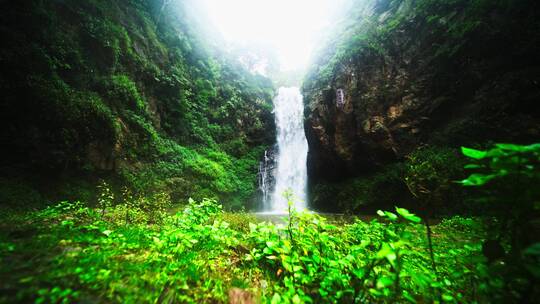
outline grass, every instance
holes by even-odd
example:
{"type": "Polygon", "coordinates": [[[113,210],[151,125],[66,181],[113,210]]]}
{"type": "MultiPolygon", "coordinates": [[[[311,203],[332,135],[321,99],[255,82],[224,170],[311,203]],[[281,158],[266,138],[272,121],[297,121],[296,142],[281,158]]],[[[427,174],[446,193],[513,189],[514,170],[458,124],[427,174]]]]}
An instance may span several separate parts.
{"type": "Polygon", "coordinates": [[[292,227],[259,221],[253,214],[222,212],[220,205],[208,199],[198,203],[192,202],[174,216],[164,212],[153,216],[132,214],[129,222],[124,216],[125,208],[111,207],[101,216],[101,211],[89,208],[80,203],[64,203],[38,211],[26,213],[1,212],[0,232],[0,302],[66,303],[70,302],[121,303],[161,302],[201,303],[224,303],[241,293],[256,301],[273,303],[328,302],[386,302],[393,299],[403,303],[408,298],[419,302],[443,294],[447,302],[460,302],[472,299],[471,282],[480,282],[481,278],[472,278],[470,270],[482,263],[479,241],[485,236],[478,219],[458,218],[444,220],[433,228],[436,257],[439,266],[436,277],[430,268],[422,224],[404,221],[393,223],[389,220],[366,222],[360,220],[328,222],[323,216],[292,213],[292,227]],[[397,262],[402,263],[400,291],[387,284],[395,275],[393,260],[380,252],[388,245],[391,250],[385,254],[397,254],[397,262]],[[357,275],[364,277],[360,284],[357,275]],[[426,288],[422,280],[429,283],[426,288]]]}

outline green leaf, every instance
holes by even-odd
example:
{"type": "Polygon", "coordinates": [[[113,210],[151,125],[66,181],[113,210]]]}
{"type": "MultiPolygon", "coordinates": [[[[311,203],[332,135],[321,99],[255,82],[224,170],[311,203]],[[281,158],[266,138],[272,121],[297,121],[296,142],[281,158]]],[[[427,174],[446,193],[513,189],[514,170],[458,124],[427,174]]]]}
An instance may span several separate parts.
{"type": "Polygon", "coordinates": [[[475,159],[482,159],[486,157],[487,153],[486,151],[483,151],[470,148],[462,147],[461,146],[462,153],[466,156],[475,159]]]}
{"type": "Polygon", "coordinates": [[[378,289],[381,289],[392,285],[393,283],[394,285],[394,278],[387,276],[386,276],[379,278],[377,281],[377,285],[376,285],[378,289]]]}
{"type": "Polygon", "coordinates": [[[366,270],[361,268],[359,269],[355,269],[353,270],[353,274],[358,278],[363,278],[365,274],[366,270]]]}
{"type": "Polygon", "coordinates": [[[466,169],[477,169],[484,168],[485,166],[477,164],[468,164],[463,167],[466,169]]]}
{"type": "Polygon", "coordinates": [[[442,297],[443,300],[448,302],[449,301],[453,301],[454,299],[454,297],[452,295],[448,294],[443,294],[442,297]]]}
{"type": "Polygon", "coordinates": [[[410,213],[407,209],[396,207],[396,212],[401,215],[401,216],[407,220],[412,222],[417,223],[421,222],[421,218],[412,213],[410,213]]]}
{"type": "Polygon", "coordinates": [[[379,210],[378,209],[377,213],[379,216],[388,218],[389,220],[394,221],[398,219],[397,215],[391,212],[379,210]]]}
{"type": "Polygon", "coordinates": [[[274,293],[274,294],[271,300],[271,304],[278,304],[282,302],[281,300],[281,296],[278,293],[274,293]]]}
{"type": "Polygon", "coordinates": [[[382,247],[377,254],[377,258],[380,259],[386,258],[391,262],[393,262],[396,258],[397,257],[393,248],[391,248],[389,244],[384,243],[382,246],[382,247]]]}
{"type": "Polygon", "coordinates": [[[410,295],[408,291],[407,290],[403,290],[403,297],[407,300],[412,303],[417,303],[416,299],[410,295]]]}
{"type": "Polygon", "coordinates": [[[375,289],[371,288],[369,290],[370,294],[371,294],[376,297],[379,297],[383,295],[383,293],[375,289]]]}
{"type": "Polygon", "coordinates": [[[19,283],[28,283],[34,280],[34,277],[30,276],[28,277],[26,277],[19,279],[19,283]]]}
{"type": "Polygon", "coordinates": [[[488,175],[475,173],[476,174],[472,174],[466,179],[461,181],[461,183],[465,186],[481,186],[485,184],[491,180],[497,177],[497,175],[492,174],[488,175]]]}
{"type": "Polygon", "coordinates": [[[287,270],[288,272],[292,272],[292,268],[291,264],[285,261],[285,258],[284,260],[282,256],[282,264],[286,271],[287,270]]]}
{"type": "Polygon", "coordinates": [[[387,218],[388,216],[389,220],[394,221],[398,219],[398,216],[395,214],[391,212],[387,211],[385,211],[385,214],[387,218]]]}
{"type": "Polygon", "coordinates": [[[504,150],[520,152],[526,151],[528,146],[517,145],[513,144],[499,143],[495,145],[498,148],[504,150]]]}
{"type": "Polygon", "coordinates": [[[540,256],[540,241],[539,243],[535,243],[527,248],[525,249],[523,253],[526,255],[536,256],[540,256]]]}
{"type": "Polygon", "coordinates": [[[257,229],[257,225],[255,224],[250,222],[249,225],[250,232],[252,232],[256,230],[257,229]]]}

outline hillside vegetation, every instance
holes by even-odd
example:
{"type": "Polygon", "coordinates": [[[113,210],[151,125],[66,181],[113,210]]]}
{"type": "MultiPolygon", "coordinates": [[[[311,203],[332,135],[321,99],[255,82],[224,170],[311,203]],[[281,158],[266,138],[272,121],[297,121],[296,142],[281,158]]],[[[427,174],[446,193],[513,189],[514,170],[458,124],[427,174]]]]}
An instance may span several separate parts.
{"type": "Polygon", "coordinates": [[[0,198],[4,204],[19,205],[38,204],[47,199],[74,199],[95,200],[94,189],[100,177],[115,185],[126,185],[142,193],[166,192],[177,202],[192,197],[213,197],[223,199],[227,207],[238,207],[254,197],[257,165],[264,150],[273,143],[275,131],[271,100],[275,91],[270,80],[247,72],[236,62],[207,42],[201,19],[187,14],[197,2],[144,1],[138,0],[104,1],[25,1],[14,3],[2,2],[0,28],[3,44],[0,56],[0,84],[3,94],[3,101],[0,107],[0,141],[10,144],[2,149],[0,198]]]}
{"type": "Polygon", "coordinates": [[[368,210],[392,205],[397,200],[414,205],[414,199],[404,179],[415,174],[410,168],[425,162],[435,168],[451,194],[444,195],[445,209],[463,210],[459,188],[451,182],[464,177],[460,174],[464,159],[460,157],[459,149],[462,145],[488,148],[492,142],[515,142],[529,145],[540,138],[540,113],[535,105],[540,97],[540,63],[538,55],[540,43],[539,5],[537,1],[523,0],[414,0],[352,0],[347,15],[321,47],[304,81],[303,92],[305,99],[305,129],[309,145],[308,168],[314,205],[327,210],[368,210]],[[339,205],[331,199],[341,197],[339,205]]]}

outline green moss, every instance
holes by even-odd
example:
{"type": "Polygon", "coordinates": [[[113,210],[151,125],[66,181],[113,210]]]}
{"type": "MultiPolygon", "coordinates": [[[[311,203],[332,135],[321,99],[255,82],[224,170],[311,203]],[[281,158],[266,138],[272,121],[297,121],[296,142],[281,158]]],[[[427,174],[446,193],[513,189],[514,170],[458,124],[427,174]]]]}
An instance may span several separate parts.
{"type": "Polygon", "coordinates": [[[104,85],[105,89],[105,96],[110,103],[119,109],[124,109],[126,108],[140,114],[144,114],[146,111],[146,102],[140,94],[136,84],[130,79],[128,75],[113,75],[110,79],[106,80],[104,85]]]}
{"type": "Polygon", "coordinates": [[[334,37],[321,49],[317,55],[318,60],[312,67],[304,81],[305,88],[327,84],[332,81],[342,66],[349,64],[368,54],[377,58],[384,58],[395,50],[397,40],[405,33],[412,32],[421,35],[415,39],[421,40],[428,33],[429,46],[432,50],[433,58],[440,62],[459,56],[461,50],[470,43],[478,39],[479,33],[486,38],[509,34],[512,27],[512,18],[493,18],[494,14],[506,15],[510,12],[514,13],[527,7],[527,1],[457,0],[453,1],[437,0],[423,0],[417,1],[397,0],[395,1],[374,1],[374,13],[367,17],[362,10],[351,10],[346,19],[350,21],[345,23],[335,29],[334,37]],[[428,29],[425,34],[423,28],[428,29]]]}

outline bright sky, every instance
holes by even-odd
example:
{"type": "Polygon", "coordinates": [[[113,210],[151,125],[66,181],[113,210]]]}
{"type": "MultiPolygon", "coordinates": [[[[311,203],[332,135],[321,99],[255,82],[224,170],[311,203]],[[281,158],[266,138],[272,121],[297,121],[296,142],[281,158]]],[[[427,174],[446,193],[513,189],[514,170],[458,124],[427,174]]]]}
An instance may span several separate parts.
{"type": "Polygon", "coordinates": [[[314,48],[316,42],[322,31],[327,29],[332,22],[332,16],[345,0],[202,0],[207,8],[210,18],[227,41],[239,43],[260,43],[272,46],[278,56],[282,70],[293,70],[305,67],[309,61],[311,52],[314,48]]]}

